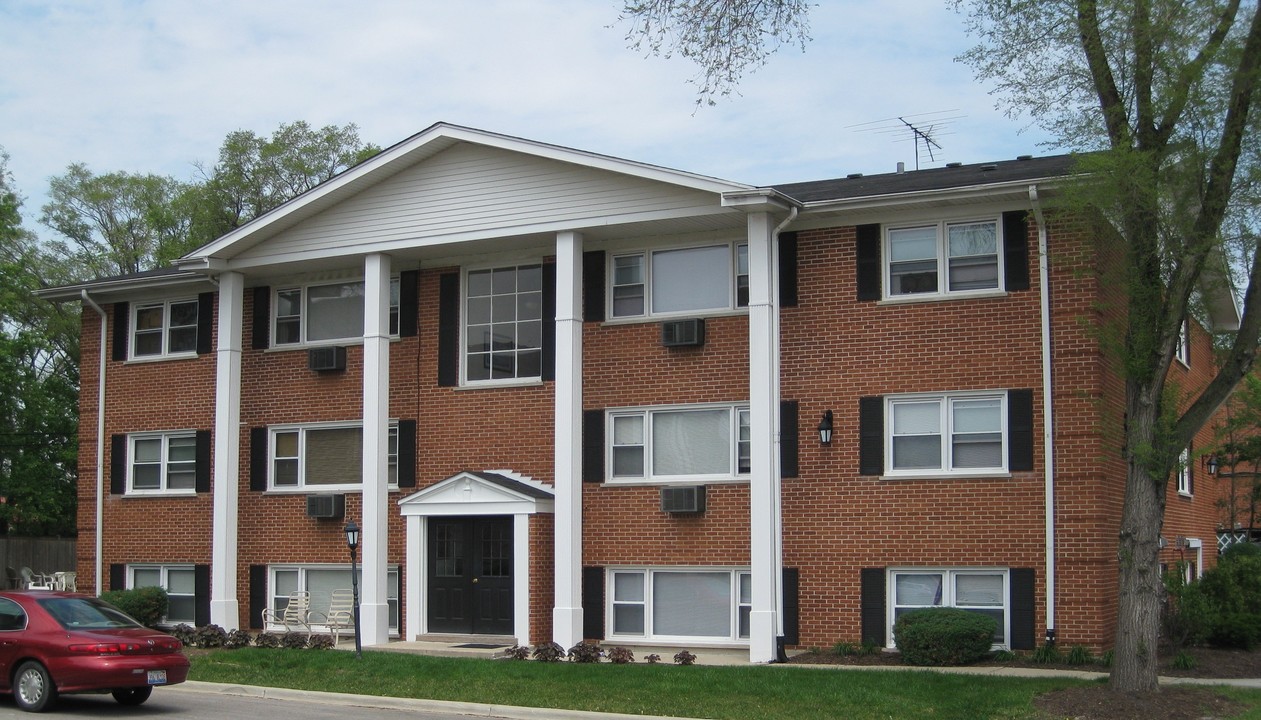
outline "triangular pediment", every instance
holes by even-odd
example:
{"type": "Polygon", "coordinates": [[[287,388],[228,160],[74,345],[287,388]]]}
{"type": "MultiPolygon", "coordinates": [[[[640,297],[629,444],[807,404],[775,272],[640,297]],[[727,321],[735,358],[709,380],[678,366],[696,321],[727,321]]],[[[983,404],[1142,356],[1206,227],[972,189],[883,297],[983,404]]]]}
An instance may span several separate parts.
{"type": "Polygon", "coordinates": [[[553,511],[552,490],[541,484],[504,471],[490,472],[464,471],[429,486],[398,501],[402,515],[459,515],[528,514],[553,511]]]}

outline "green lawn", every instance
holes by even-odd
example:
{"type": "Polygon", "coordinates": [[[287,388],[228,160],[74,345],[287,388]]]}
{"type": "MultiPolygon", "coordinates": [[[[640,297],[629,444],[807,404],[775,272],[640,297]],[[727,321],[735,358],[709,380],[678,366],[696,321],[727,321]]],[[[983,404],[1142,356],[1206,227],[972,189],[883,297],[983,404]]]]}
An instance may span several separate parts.
{"type": "MultiPolygon", "coordinates": [[[[789,718],[796,720],[843,717],[856,719],[919,718],[974,720],[981,718],[1034,718],[1031,700],[1036,694],[1076,683],[1067,679],[1017,679],[919,672],[851,671],[774,666],[715,667],[709,666],[578,664],[443,658],[375,651],[365,651],[361,660],[346,652],[246,648],[193,653],[191,680],[403,697],[700,718],[744,719],[789,718]]],[[[1261,708],[1261,691],[1239,697],[1261,708]]]]}

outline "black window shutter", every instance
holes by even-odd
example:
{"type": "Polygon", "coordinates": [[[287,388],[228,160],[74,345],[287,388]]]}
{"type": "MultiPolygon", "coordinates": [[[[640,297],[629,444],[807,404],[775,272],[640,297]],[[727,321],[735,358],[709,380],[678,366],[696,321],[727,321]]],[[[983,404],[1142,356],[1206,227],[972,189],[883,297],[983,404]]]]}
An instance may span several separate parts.
{"type": "Polygon", "coordinates": [[[1035,635],[1035,571],[1031,569],[1011,569],[1009,575],[1010,586],[1009,593],[1011,635],[1009,642],[1011,650],[1034,650],[1036,642],[1035,635]]]}
{"type": "Polygon", "coordinates": [[[211,435],[210,430],[198,430],[195,435],[195,491],[199,493],[209,492],[211,480],[211,460],[212,456],[211,435]]]}
{"type": "Polygon", "coordinates": [[[417,420],[400,420],[398,424],[398,442],[397,447],[398,453],[397,466],[398,484],[400,488],[416,488],[417,430],[417,420]]]}
{"type": "Polygon", "coordinates": [[[459,273],[443,273],[439,280],[439,329],[438,370],[438,385],[444,387],[454,387],[459,385],[460,278],[459,273]]]}
{"type": "Polygon", "coordinates": [[[112,343],[112,359],[116,361],[124,361],[128,359],[129,347],[129,327],[130,311],[128,302],[118,302],[113,304],[113,317],[114,321],[112,343]]]}
{"type": "Polygon", "coordinates": [[[270,308],[271,290],[269,286],[258,286],[254,288],[253,301],[252,349],[267,349],[270,345],[270,323],[271,315],[270,308]]]}
{"type": "Polygon", "coordinates": [[[781,477],[788,478],[799,477],[799,402],[794,400],[785,400],[780,402],[780,451],[781,477]]]}
{"type": "Polygon", "coordinates": [[[557,275],[555,264],[543,264],[542,269],[542,286],[543,290],[542,305],[542,360],[541,379],[545,381],[555,380],[556,340],[556,309],[557,275]]]}
{"type": "Polygon", "coordinates": [[[797,568],[783,568],[782,572],[783,582],[783,636],[785,645],[799,645],[799,572],[797,568]]]}
{"type": "Polygon", "coordinates": [[[194,568],[194,576],[195,626],[200,627],[210,624],[210,603],[211,599],[210,578],[210,566],[206,564],[196,564],[194,568]]]}
{"type": "Polygon", "coordinates": [[[1188,485],[1187,492],[1194,495],[1194,482],[1195,478],[1193,458],[1195,457],[1193,445],[1189,445],[1187,454],[1188,462],[1187,469],[1188,485]]]}
{"type": "Polygon", "coordinates": [[[1008,468],[1012,471],[1029,471],[1033,469],[1033,450],[1034,446],[1033,427],[1033,389],[1009,390],[1008,397],[1008,435],[1010,444],[1009,449],[1008,468]]]}
{"type": "Polygon", "coordinates": [[[213,349],[213,315],[215,294],[211,292],[198,294],[197,342],[196,352],[200,355],[210,353],[213,349]]]}
{"type": "Polygon", "coordinates": [[[109,567],[109,590],[126,590],[126,565],[119,563],[111,563],[109,567]]]}
{"type": "Polygon", "coordinates": [[[887,632],[886,581],[885,568],[863,568],[860,573],[860,598],[861,642],[870,643],[883,647],[888,644],[887,632]]]}
{"type": "Polygon", "coordinates": [[[778,237],[779,287],[779,301],[781,307],[796,307],[798,303],[798,243],[797,232],[782,232],[778,237]]]}
{"type": "Polygon", "coordinates": [[[122,494],[126,492],[127,458],[128,441],[126,435],[122,434],[111,435],[110,489],[111,494],[122,494]]]}
{"type": "Polygon", "coordinates": [[[400,273],[399,282],[399,337],[415,337],[418,333],[418,292],[419,270],[408,270],[400,273]]]}
{"type": "Polygon", "coordinates": [[[884,471],[884,399],[880,396],[860,397],[859,422],[859,475],[882,475],[884,471]]]}
{"type": "Polygon", "coordinates": [[[250,490],[257,491],[265,491],[267,487],[269,443],[268,431],[266,427],[252,427],[250,431],[250,490]]]}
{"type": "Polygon", "coordinates": [[[856,250],[857,296],[858,301],[881,300],[883,271],[881,257],[882,232],[880,224],[857,225],[856,231],[857,237],[856,250]]]}
{"type": "Polygon", "coordinates": [[[266,565],[251,565],[249,569],[249,628],[254,629],[260,629],[264,628],[263,617],[263,610],[269,605],[267,586],[268,574],[266,565]]]}
{"type": "Polygon", "coordinates": [[[585,322],[602,322],[606,319],[605,314],[605,266],[606,260],[604,251],[588,251],[583,254],[583,318],[585,322]]]}
{"type": "Polygon", "coordinates": [[[604,636],[605,584],[603,567],[582,567],[582,585],[581,594],[583,614],[583,638],[591,640],[602,640],[604,636]]]}
{"type": "Polygon", "coordinates": [[[582,478],[583,482],[599,483],[604,481],[604,466],[605,462],[604,445],[605,415],[602,409],[583,411],[582,426],[582,478]]]}
{"type": "Polygon", "coordinates": [[[1005,275],[1005,289],[1009,291],[1018,291],[1030,289],[1028,237],[1028,215],[1026,211],[1009,211],[1002,214],[1004,240],[1003,244],[1005,275]]]}

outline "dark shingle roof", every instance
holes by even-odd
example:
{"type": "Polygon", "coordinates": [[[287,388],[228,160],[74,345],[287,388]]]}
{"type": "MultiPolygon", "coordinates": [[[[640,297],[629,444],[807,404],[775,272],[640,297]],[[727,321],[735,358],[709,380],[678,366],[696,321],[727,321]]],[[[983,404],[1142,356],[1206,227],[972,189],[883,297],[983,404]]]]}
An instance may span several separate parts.
{"type": "Polygon", "coordinates": [[[1025,156],[1020,159],[892,173],[775,185],[773,189],[801,203],[810,203],[937,190],[944,190],[1067,176],[1071,174],[1077,158],[1071,154],[1037,158],[1025,156]]]}

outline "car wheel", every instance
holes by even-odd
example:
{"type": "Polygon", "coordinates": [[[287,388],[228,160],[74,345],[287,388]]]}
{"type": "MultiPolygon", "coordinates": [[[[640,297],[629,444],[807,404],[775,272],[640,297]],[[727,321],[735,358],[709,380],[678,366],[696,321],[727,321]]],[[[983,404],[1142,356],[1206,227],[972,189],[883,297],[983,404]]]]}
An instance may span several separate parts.
{"type": "Polygon", "coordinates": [[[14,677],[13,692],[16,704],[24,711],[33,712],[42,712],[50,708],[56,700],[57,691],[47,670],[39,662],[29,661],[20,665],[14,677]]]}
{"type": "Polygon", "coordinates": [[[142,704],[151,696],[152,690],[151,686],[117,689],[112,692],[113,697],[119,704],[127,706],[136,706],[142,704]]]}

